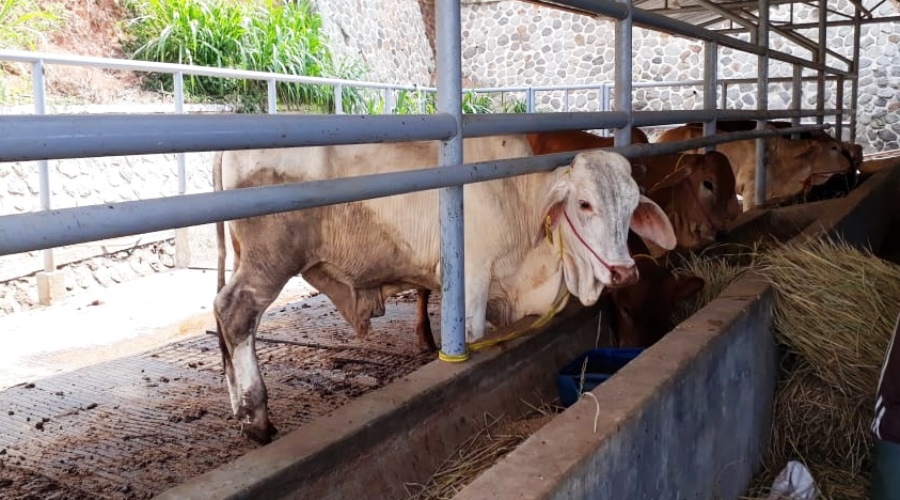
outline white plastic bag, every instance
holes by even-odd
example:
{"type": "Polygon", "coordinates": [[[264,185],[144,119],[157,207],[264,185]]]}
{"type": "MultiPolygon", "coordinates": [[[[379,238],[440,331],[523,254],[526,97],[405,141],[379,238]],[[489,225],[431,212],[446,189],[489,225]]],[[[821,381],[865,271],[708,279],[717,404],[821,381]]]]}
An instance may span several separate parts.
{"type": "Polygon", "coordinates": [[[767,500],[816,500],[819,494],[818,489],[810,472],[802,463],[795,461],[789,461],[773,482],[772,488],[767,500]]]}

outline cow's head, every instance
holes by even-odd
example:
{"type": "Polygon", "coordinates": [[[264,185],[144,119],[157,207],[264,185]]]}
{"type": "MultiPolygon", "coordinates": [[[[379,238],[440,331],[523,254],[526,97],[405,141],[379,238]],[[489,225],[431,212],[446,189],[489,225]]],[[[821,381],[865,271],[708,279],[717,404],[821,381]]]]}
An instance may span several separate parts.
{"type": "Polygon", "coordinates": [[[712,243],[724,236],[728,223],[740,214],[740,208],[735,191],[735,177],[728,159],[724,154],[715,151],[703,154],[683,154],[672,157],[676,164],[672,173],[648,189],[647,195],[663,207],[672,222],[679,247],[689,250],[697,249],[712,243]]]}
{"type": "Polygon", "coordinates": [[[691,275],[676,275],[647,256],[635,256],[641,279],[633,285],[612,290],[609,295],[613,304],[614,319],[620,347],[649,347],[659,340],[674,327],[672,317],[677,305],[703,288],[705,283],[702,278],[691,275]]]}
{"type": "Polygon", "coordinates": [[[619,154],[601,150],[593,150],[576,155],[571,165],[555,169],[553,183],[544,200],[541,213],[546,223],[537,237],[542,238],[546,229],[552,232],[554,244],[559,245],[561,237],[563,270],[568,289],[586,306],[594,304],[605,286],[626,286],[638,280],[638,272],[627,246],[629,228],[642,237],[666,249],[673,249],[676,243],[671,223],[657,204],[641,194],[632,176],[629,161],[619,154]]]}
{"type": "Polygon", "coordinates": [[[766,200],[775,201],[798,194],[805,188],[822,184],[834,175],[848,172],[851,167],[851,159],[846,155],[840,142],[832,140],[774,138],[767,150],[768,162],[768,174],[766,200]]]}

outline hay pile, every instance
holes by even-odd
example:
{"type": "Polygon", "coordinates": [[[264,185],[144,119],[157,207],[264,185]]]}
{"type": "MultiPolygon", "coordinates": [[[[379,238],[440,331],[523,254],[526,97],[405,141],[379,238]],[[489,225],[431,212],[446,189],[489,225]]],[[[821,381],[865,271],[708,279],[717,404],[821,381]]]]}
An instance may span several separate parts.
{"type": "Polygon", "coordinates": [[[484,415],[484,428],[470,438],[458,448],[454,454],[446,460],[426,484],[406,484],[409,500],[443,500],[452,498],[480,474],[491,467],[499,460],[510,452],[564,409],[553,404],[546,403],[538,407],[532,407],[528,413],[520,418],[514,419],[506,416],[494,417],[488,413],[484,415]]]}
{"type": "Polygon", "coordinates": [[[775,288],[775,331],[777,339],[804,360],[821,380],[850,398],[863,398],[873,403],[881,368],[896,316],[900,308],[900,267],[877,257],[870,252],[857,249],[839,240],[828,238],[782,248],[766,255],[762,269],[775,288]]]}
{"type": "Polygon", "coordinates": [[[869,251],[858,249],[838,239],[823,238],[798,244],[783,245],[759,257],[758,269],[772,285],[775,292],[774,317],[775,337],[788,353],[774,403],[773,427],[767,452],[763,458],[764,471],[757,479],[751,498],[766,498],[765,491],[788,460],[799,460],[809,468],[824,498],[866,499],[870,478],[873,440],[869,428],[872,422],[877,384],[896,315],[900,309],[900,266],[882,260],[869,251]]]}
{"type": "Polygon", "coordinates": [[[774,401],[773,425],[768,446],[762,458],[763,470],[755,479],[746,499],[765,499],[774,479],[789,460],[799,460],[809,468],[824,498],[866,499],[871,476],[873,438],[870,431],[874,408],[875,392],[895,319],[900,309],[900,266],[881,259],[869,251],[858,249],[838,239],[824,237],[799,244],[781,243],[755,248],[734,256],[695,255],[685,258],[674,270],[699,276],[708,282],[705,291],[676,311],[676,322],[682,321],[720,294],[722,290],[752,268],[770,282],[774,290],[774,335],[786,354],[774,401]]]}

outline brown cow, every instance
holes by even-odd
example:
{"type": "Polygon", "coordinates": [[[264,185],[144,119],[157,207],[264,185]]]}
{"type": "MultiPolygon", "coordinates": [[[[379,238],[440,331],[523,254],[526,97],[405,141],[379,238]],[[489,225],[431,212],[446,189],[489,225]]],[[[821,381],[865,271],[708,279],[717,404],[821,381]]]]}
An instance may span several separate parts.
{"type": "MultiPolygon", "coordinates": [[[[559,130],[561,131],[542,132],[525,134],[527,139],[535,155],[540,155],[589,149],[614,147],[614,137],[604,137],[582,130],[559,130]]],[[[649,138],[640,128],[632,127],[631,144],[649,144],[649,138]]],[[[640,179],[647,173],[644,165],[632,161],[632,177],[636,180],[640,179]]]]}
{"type": "Polygon", "coordinates": [[[640,237],[630,232],[628,244],[639,271],[639,280],[636,284],[609,291],[610,298],[613,305],[614,327],[617,334],[619,347],[635,347],[648,348],[674,328],[673,314],[680,302],[691,297],[705,286],[705,282],[702,278],[691,275],[677,275],[648,254],[648,249],[640,237]]]}
{"type": "MultiPolygon", "coordinates": [[[[721,239],[729,223],[740,214],[740,207],[735,192],[735,178],[728,158],[719,151],[700,154],[682,153],[652,156],[641,159],[646,169],[646,175],[638,183],[644,189],[647,196],[663,208],[673,225],[679,248],[686,250],[696,250],[721,239]]],[[[660,256],[666,251],[650,243],[652,256],[660,256]]]]}
{"type": "MultiPolygon", "coordinates": [[[[850,167],[847,172],[841,173],[827,172],[823,175],[827,176],[828,180],[814,183],[812,178],[804,188],[804,192],[800,196],[804,201],[808,202],[845,196],[858,184],[859,180],[858,170],[862,164],[863,156],[863,148],[858,144],[848,141],[839,141],[823,130],[810,130],[798,134],[798,139],[810,139],[820,141],[829,146],[838,145],[841,149],[841,153],[850,161],[850,167]]],[[[757,122],[750,120],[729,120],[717,122],[717,128],[723,132],[754,130],[757,122]]],[[[781,121],[769,121],[768,124],[777,128],[787,128],[793,126],[791,122],[781,121]]],[[[701,123],[690,123],[689,126],[702,127],[701,123]]]]}
{"type": "MultiPolygon", "coordinates": [[[[562,130],[560,131],[529,133],[526,137],[533,150],[535,155],[540,155],[596,148],[613,147],[615,138],[599,136],[582,130],[562,130]]],[[[639,128],[633,126],[631,144],[648,144],[649,140],[646,134],[639,128]]]]}
{"type": "MultiPolygon", "coordinates": [[[[769,202],[777,202],[798,194],[807,186],[822,184],[833,174],[848,171],[850,167],[850,160],[843,155],[843,150],[840,145],[815,139],[792,139],[779,136],[766,138],[767,179],[765,199],[769,202]]],[[[728,142],[719,144],[715,148],[727,156],[731,164],[736,181],[736,190],[743,200],[743,210],[748,211],[756,206],[755,168],[756,164],[756,141],[752,139],[728,142]]],[[[684,125],[667,131],[660,136],[657,142],[673,142],[702,137],[703,131],[701,126],[684,125]]],[[[768,125],[767,129],[776,129],[775,125],[768,125]]],[[[698,148],[687,152],[699,152],[698,148]]]]}

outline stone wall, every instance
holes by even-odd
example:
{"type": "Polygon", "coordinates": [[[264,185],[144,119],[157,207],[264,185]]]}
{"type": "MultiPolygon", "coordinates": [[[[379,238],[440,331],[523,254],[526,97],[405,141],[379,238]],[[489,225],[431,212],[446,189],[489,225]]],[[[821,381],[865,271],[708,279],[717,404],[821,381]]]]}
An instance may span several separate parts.
{"type": "Polygon", "coordinates": [[[323,20],[323,27],[336,60],[345,60],[362,65],[361,79],[380,82],[428,85],[435,66],[433,53],[420,3],[415,0],[380,1],[376,0],[315,0],[315,5],[323,20]]]}
{"type": "MultiPolygon", "coordinates": [[[[513,0],[463,0],[463,73],[480,86],[509,86],[578,85],[614,81],[614,24],[610,21],[513,0]]],[[[900,77],[900,59],[896,48],[900,37],[900,23],[863,26],[861,39],[858,141],[867,153],[900,147],[900,77]]],[[[700,80],[703,75],[703,45],[697,42],[655,31],[635,28],[633,45],[633,77],[635,82],[700,80]]],[[[703,95],[701,86],[679,87],[635,88],[634,104],[635,110],[700,109],[703,95]]],[[[757,56],[726,48],[719,48],[719,78],[756,78],[757,56]]],[[[728,109],[756,109],[756,85],[730,85],[726,97],[728,109]]],[[[569,92],[569,110],[592,111],[600,108],[600,93],[594,89],[569,92]]],[[[847,57],[852,56],[852,27],[829,28],[829,48],[847,57]]],[[[788,109],[791,103],[791,83],[771,83],[769,90],[769,109],[788,109]]],[[[539,111],[561,111],[566,108],[563,91],[537,92],[536,106],[539,111]]],[[[810,52],[773,33],[769,44],[775,49],[805,57],[810,52]]],[[[816,9],[795,6],[795,22],[813,22],[817,20],[816,9]]],[[[769,67],[770,77],[791,77],[791,67],[773,60],[769,67]]],[[[815,108],[816,84],[804,83],[804,109],[815,108]]],[[[836,108],[835,84],[828,81],[825,92],[825,108],[836,108]]],[[[771,12],[771,19],[787,19],[789,7],[783,6],[771,12]]],[[[884,3],[879,10],[883,14],[897,14],[894,4],[884,3]]],[[[847,0],[840,0],[835,8],[846,11],[850,5],[847,0]]],[[[844,107],[850,107],[850,84],[846,86],[844,107]]],[[[829,64],[840,66],[829,56],[829,64]]]]}
{"type": "MultiPolygon", "coordinates": [[[[178,194],[177,159],[175,154],[57,160],[50,163],[51,208],[63,208],[153,198],[178,194]]],[[[67,293],[79,293],[175,267],[174,231],[162,232],[93,242],[54,249],[55,262],[62,274],[67,293]]],[[[33,307],[39,302],[35,274],[43,269],[43,252],[29,252],[0,257],[0,316],[33,307]]],[[[0,169],[0,216],[35,211],[40,209],[38,162],[4,163],[0,169]]],[[[186,157],[187,193],[204,192],[211,189],[211,153],[187,153],[186,157]]]]}

